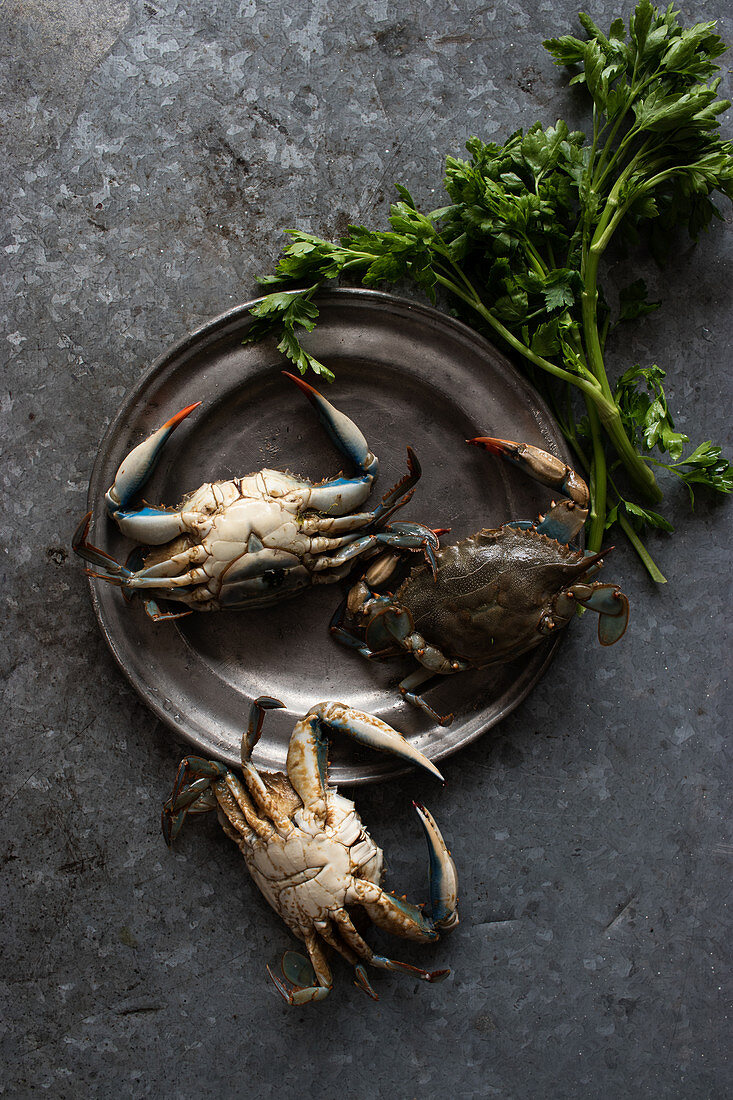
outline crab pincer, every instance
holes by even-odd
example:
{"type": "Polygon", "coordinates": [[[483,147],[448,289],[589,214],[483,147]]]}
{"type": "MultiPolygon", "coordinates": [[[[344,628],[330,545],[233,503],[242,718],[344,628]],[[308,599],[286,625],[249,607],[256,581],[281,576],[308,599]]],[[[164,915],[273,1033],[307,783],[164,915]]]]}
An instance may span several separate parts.
{"type": "Polygon", "coordinates": [[[535,526],[537,532],[567,544],[579,534],[587,518],[590,498],[586,482],[567,464],[555,456],[533,445],[491,437],[476,437],[466,441],[505,459],[525,472],[539,482],[563,493],[568,498],[557,503],[553,501],[551,507],[535,526]]]}
{"type": "Polygon", "coordinates": [[[301,390],[317,411],[320,422],[339,451],[351,460],[362,473],[363,477],[373,479],[378,471],[378,460],[370,450],[363,434],[352,420],[333,406],[317,389],[296,375],[283,370],[282,375],[288,378],[301,390]]]}
{"type": "Polygon", "coordinates": [[[148,544],[158,544],[169,541],[185,529],[181,517],[172,510],[148,506],[128,511],[127,506],[150,478],[159,460],[166,443],[176,428],[193,412],[201,406],[202,402],[195,402],[177,412],[146,439],[131,450],[120,465],[112,485],[105,495],[105,501],[108,513],[116,522],[122,533],[148,544]]]}

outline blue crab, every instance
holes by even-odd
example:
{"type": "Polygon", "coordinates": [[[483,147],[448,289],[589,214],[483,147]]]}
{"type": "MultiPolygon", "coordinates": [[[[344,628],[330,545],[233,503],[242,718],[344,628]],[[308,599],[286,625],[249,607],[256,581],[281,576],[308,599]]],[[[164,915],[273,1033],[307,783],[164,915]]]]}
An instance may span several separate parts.
{"type": "Polygon", "coordinates": [[[532,445],[488,437],[478,437],[468,441],[512,462],[541,482],[567,495],[536,521],[520,520],[509,522],[496,529],[484,529],[435,553],[436,565],[429,570],[411,566],[387,552],[368,566],[364,577],[354,585],[330,624],[334,638],[368,658],[390,657],[406,653],[414,657],[420,667],[403,679],[398,688],[404,697],[444,725],[452,721],[452,715],[440,716],[416,690],[435,676],[488,667],[514,659],[568,625],[579,605],[599,613],[598,632],[601,645],[612,645],[624,635],[629,615],[629,601],[617,586],[589,580],[602,566],[603,553],[591,554],[572,545],[588,516],[589,494],[585,481],[562,460],[532,445]],[[380,591],[389,584],[393,591],[380,591]]]}
{"type": "Polygon", "coordinates": [[[244,783],[220,762],[192,756],[182,760],[174,788],[161,813],[165,840],[170,846],[188,815],[215,810],[226,835],[239,846],[252,878],[270,905],[307,949],[308,958],[289,950],[282,958],[283,979],[267,968],[276,987],[288,1004],[299,1005],[324,999],[332,988],[332,975],[326,956],[327,944],[353,965],[355,984],[375,999],[379,999],[367,977],[365,962],[383,970],[403,971],[427,982],[438,982],[450,974],[448,969],[429,971],[375,953],[357,928],[360,914],[395,935],[422,942],[434,941],[457,924],[457,878],[454,863],[431,814],[422,806],[414,802],[424,829],[429,853],[429,906],[426,910],[381,888],[383,855],[362,824],[353,803],[328,784],[326,731],[342,732],[361,744],[392,753],[443,780],[437,768],[402,736],[379,719],[334,701],[317,704],[296,724],[289,742],[285,773],[258,772],[250,758],[260,735],[266,710],[284,706],[279,700],[264,696],[252,703],[249,724],[240,744],[244,783]]]}
{"type": "Polygon", "coordinates": [[[107,512],[124,534],[147,548],[134,550],[125,566],[88,541],[91,512],[83,518],[71,543],[75,552],[94,567],[89,574],[121,587],[125,596],[142,595],[147,613],[155,620],[176,618],[194,611],[263,606],[311,585],[336,581],[347,575],[355,561],[385,547],[424,551],[429,561],[439,541],[434,533],[418,524],[386,521],[409,501],[422,471],[412,448],[407,448],[408,471],[371,512],[359,510],[367,499],[378,471],[378,461],[355,424],[302,379],[282,372],[300,388],[314,406],[332,442],[358,467],[355,477],[341,476],[314,483],[286,472],[268,469],[240,478],[205,484],[185,497],[177,508],[129,505],[150,476],[172,431],[201,404],[184,407],[125,457],[105,498],[107,512]],[[159,600],[187,605],[187,610],[161,609],[159,600]]]}

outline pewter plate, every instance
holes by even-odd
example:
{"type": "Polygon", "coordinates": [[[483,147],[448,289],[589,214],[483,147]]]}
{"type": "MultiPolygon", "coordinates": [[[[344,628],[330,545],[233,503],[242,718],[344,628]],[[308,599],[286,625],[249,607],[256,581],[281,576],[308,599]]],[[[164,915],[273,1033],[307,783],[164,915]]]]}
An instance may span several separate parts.
{"type": "MultiPolygon", "coordinates": [[[[318,700],[336,699],[376,715],[398,729],[434,762],[455,751],[498,723],[525,697],[549,663],[557,642],[549,642],[501,669],[445,677],[428,694],[438,713],[455,712],[452,726],[442,727],[402,700],[395,686],[412,666],[409,659],[370,663],[332,641],[327,626],[348,585],[321,586],[269,609],[193,614],[178,621],[153,624],[138,601],[127,604],[116,587],[90,579],[94,610],[112,653],[133,686],[160,719],[203,754],[236,765],[250,702],[263,693],[281,698],[287,709],[269,713],[254,760],[261,768],[284,769],[288,740],[296,719],[318,700]]],[[[414,446],[424,472],[414,498],[399,516],[452,529],[445,542],[513,518],[533,518],[548,504],[549,492],[507,464],[464,443],[474,435],[493,435],[535,443],[569,460],[563,438],[543,402],[498,351],[469,328],[431,308],[374,291],[340,289],[320,295],[321,322],[307,340],[309,349],[336,372],[336,381],[327,390],[328,398],[357,422],[381,463],[374,501],[405,472],[405,444],[414,446]]],[[[126,399],[103,440],[91,478],[88,504],[94,515],[90,540],[121,561],[132,549],[103,511],[103,496],[126,452],[177,410],[198,400],[204,403],[172,436],[144,493],[147,500],[173,505],[203,482],[245,475],[266,466],[287,469],[316,481],[337,474],[343,460],[325,436],[308,402],[280,372],[287,365],[271,341],[244,348],[240,342],[251,322],[250,301],[207,323],[157,360],[126,399]]],[[[394,759],[338,742],[332,746],[331,778],[341,786],[380,781],[406,772],[394,759]]]]}

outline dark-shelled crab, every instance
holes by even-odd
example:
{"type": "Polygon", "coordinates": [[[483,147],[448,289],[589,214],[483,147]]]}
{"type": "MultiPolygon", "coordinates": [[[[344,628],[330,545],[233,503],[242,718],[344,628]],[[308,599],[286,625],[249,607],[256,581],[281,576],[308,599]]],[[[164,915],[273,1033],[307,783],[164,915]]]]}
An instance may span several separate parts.
{"type": "Polygon", "coordinates": [[[579,605],[599,613],[598,630],[601,645],[613,645],[625,632],[629,615],[628,599],[616,585],[589,580],[602,566],[603,553],[593,554],[572,546],[588,515],[589,495],[586,483],[562,460],[532,445],[481,436],[469,441],[520,466],[541,482],[565,493],[567,498],[556,503],[536,521],[522,520],[509,522],[496,529],[485,529],[435,552],[436,568],[411,564],[388,551],[373,562],[352,589],[334,617],[331,628],[335,638],[370,659],[409,653],[421,666],[398,685],[404,697],[443,724],[450,723],[452,715],[440,716],[416,690],[433,677],[487,667],[516,658],[568,625],[579,605]]]}

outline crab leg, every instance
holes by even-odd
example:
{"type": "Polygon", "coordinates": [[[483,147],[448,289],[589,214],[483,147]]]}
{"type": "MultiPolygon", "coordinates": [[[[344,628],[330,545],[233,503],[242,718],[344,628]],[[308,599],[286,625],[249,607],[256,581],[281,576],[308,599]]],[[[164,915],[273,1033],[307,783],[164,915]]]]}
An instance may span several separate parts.
{"type": "MultiPolygon", "coordinates": [[[[236,824],[241,834],[256,833],[260,838],[269,839],[273,834],[272,826],[259,818],[247,794],[236,776],[219,762],[195,756],[185,758],[180,764],[171,796],[164,805],[162,815],[162,827],[166,843],[170,845],[180,830],[188,813],[201,813],[216,807],[217,802],[225,809],[227,818],[236,824]]],[[[266,703],[276,703],[267,697],[266,703]]]]}
{"type": "Polygon", "coordinates": [[[436,677],[436,673],[428,668],[420,667],[409,674],[399,683],[398,687],[401,694],[408,702],[422,710],[441,725],[447,726],[452,723],[454,716],[452,712],[441,716],[415,689],[420,687],[436,677]]]}
{"type": "Polygon", "coordinates": [[[212,782],[226,774],[226,768],[218,762],[195,756],[190,756],[181,761],[171,795],[163,806],[161,824],[166,844],[170,845],[182,827],[188,813],[201,813],[214,808],[215,803],[205,795],[211,791],[212,782]]]}
{"type": "Polygon", "coordinates": [[[399,522],[391,523],[386,530],[370,534],[363,535],[346,544],[332,554],[319,556],[312,567],[317,572],[336,567],[362,555],[372,547],[385,546],[416,551],[422,550],[435,575],[436,566],[434,550],[438,548],[438,538],[432,530],[418,523],[399,522]]]}
{"type": "Polygon", "coordinates": [[[217,788],[217,796],[223,804],[230,795],[234,800],[244,816],[249,827],[262,839],[271,839],[275,834],[275,830],[271,824],[259,816],[247,793],[238,778],[232,772],[228,771],[221,786],[217,788]]]}
{"type": "MultiPolygon", "coordinates": [[[[269,824],[258,818],[241,785],[239,789],[239,798],[235,798],[229,788],[219,784],[214,791],[218,802],[218,819],[228,837],[236,843],[246,859],[256,839],[267,841],[274,837],[274,831],[269,824]]],[[[263,885],[259,884],[261,891],[263,885]]]]}
{"type": "Polygon", "coordinates": [[[288,817],[279,808],[276,800],[272,798],[265,784],[250,759],[252,751],[260,738],[265,714],[268,710],[284,708],[285,704],[271,697],[261,696],[251,704],[249,723],[241,741],[241,766],[249,793],[258,808],[269,816],[280,834],[287,835],[292,829],[292,825],[288,817]]]}
{"type": "Polygon", "coordinates": [[[539,532],[564,543],[570,542],[581,530],[588,514],[589,494],[587,484],[571,467],[555,456],[533,445],[490,437],[476,437],[466,442],[483,447],[491,453],[502,457],[522,469],[536,480],[565,494],[571,499],[554,503],[536,527],[539,532]]]}
{"type": "MultiPolygon", "coordinates": [[[[447,969],[430,972],[414,966],[376,954],[358,932],[346,911],[340,910],[333,914],[335,920],[344,939],[359,955],[372,965],[380,969],[405,971],[422,980],[430,982],[436,982],[442,980],[451,972],[447,969]]],[[[357,968],[356,983],[374,998],[379,999],[366,978],[366,972],[357,968]]]]}
{"type": "MultiPolygon", "coordinates": [[[[189,547],[149,566],[144,566],[141,561],[141,567],[134,572],[137,578],[163,578],[176,576],[186,571],[190,566],[203,564],[207,560],[208,554],[203,545],[189,547]]],[[[145,555],[140,555],[142,559],[145,555]]]]}
{"type": "MultiPolygon", "coordinates": [[[[375,650],[367,643],[341,625],[346,607],[346,601],[344,599],[332,618],[329,629],[331,634],[338,643],[355,650],[363,657],[367,659],[377,659],[388,654],[385,647],[375,650]]],[[[393,656],[399,654],[399,648],[390,648],[389,656],[393,656]]],[[[383,616],[379,616],[375,622],[379,622],[383,616]]]]}
{"type": "Polygon", "coordinates": [[[290,1005],[299,1005],[323,1000],[332,989],[332,976],[322,948],[314,932],[310,931],[304,935],[304,941],[309,955],[310,961],[292,950],[283,955],[281,964],[284,977],[294,988],[290,988],[267,966],[270,977],[283,999],[290,1005]]]}
{"type": "Polygon", "coordinates": [[[102,572],[93,574],[112,583],[124,587],[132,574],[131,570],[117,561],[110,555],[87,541],[92,514],[88,512],[83,518],[74,533],[72,540],[72,548],[76,554],[102,572]]]}
{"type": "Polygon", "coordinates": [[[432,673],[444,675],[467,670],[470,666],[467,661],[446,657],[439,648],[429,643],[419,632],[415,631],[411,615],[407,611],[396,611],[385,616],[384,625],[389,634],[405,649],[412,654],[421,665],[432,673]]]}
{"type": "Polygon", "coordinates": [[[245,818],[232,799],[230,804],[225,813],[221,798],[217,807],[219,822],[226,836],[236,844],[245,857],[256,837],[255,832],[249,826],[245,818]]]}
{"type": "Polygon", "coordinates": [[[186,617],[193,613],[191,609],[179,611],[162,611],[155,599],[148,597],[143,597],[143,605],[148,616],[153,622],[157,622],[170,621],[186,617]]]}
{"type": "Polygon", "coordinates": [[[627,596],[615,585],[595,582],[591,585],[573,586],[570,590],[584,607],[594,610],[599,614],[598,635],[601,645],[608,646],[614,644],[623,636],[628,625],[629,613],[629,602],[627,596]],[[590,589],[590,593],[577,592],[576,589],[590,589]]]}
{"type": "MultiPolygon", "coordinates": [[[[369,982],[365,968],[359,961],[359,957],[346,941],[347,937],[340,938],[334,931],[328,918],[321,920],[314,920],[314,927],[320,936],[350,964],[355,968],[355,984],[375,1000],[380,999],[369,982]]],[[[332,914],[334,921],[336,916],[332,914]]]]}
{"type": "MultiPolygon", "coordinates": [[[[83,518],[72,539],[72,548],[81,558],[94,566],[95,570],[87,570],[87,574],[121,587],[126,599],[130,599],[136,587],[135,580],[137,572],[129,567],[130,558],[127,565],[122,565],[104,551],[87,541],[92,512],[83,518]]],[[[192,613],[188,610],[178,612],[161,611],[155,599],[149,597],[142,597],[145,609],[149,617],[154,621],[170,620],[184,617],[192,613]]],[[[174,593],[170,598],[176,598],[174,593]]]]}

